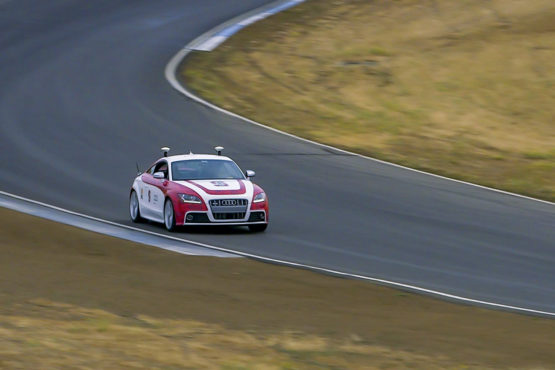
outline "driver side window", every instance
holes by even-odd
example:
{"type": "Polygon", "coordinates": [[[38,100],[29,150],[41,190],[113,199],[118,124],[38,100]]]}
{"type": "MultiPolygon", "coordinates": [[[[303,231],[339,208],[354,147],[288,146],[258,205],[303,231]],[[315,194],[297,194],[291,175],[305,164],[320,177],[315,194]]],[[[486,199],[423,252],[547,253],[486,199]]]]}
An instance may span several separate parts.
{"type": "Polygon", "coordinates": [[[165,179],[168,179],[168,165],[166,161],[161,161],[155,165],[151,174],[153,174],[157,172],[163,172],[164,174],[165,179]]]}

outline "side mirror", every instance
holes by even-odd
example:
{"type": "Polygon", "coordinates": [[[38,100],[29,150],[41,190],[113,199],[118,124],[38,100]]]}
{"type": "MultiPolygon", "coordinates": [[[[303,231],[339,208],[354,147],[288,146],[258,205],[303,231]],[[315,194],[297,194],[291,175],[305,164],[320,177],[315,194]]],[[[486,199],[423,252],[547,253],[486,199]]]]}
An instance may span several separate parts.
{"type": "Polygon", "coordinates": [[[245,173],[248,180],[249,179],[253,177],[255,177],[255,171],[251,170],[247,170],[245,173]]]}
{"type": "Polygon", "coordinates": [[[155,172],[153,175],[154,178],[157,179],[164,179],[165,177],[164,173],[162,172],[155,172]]]}

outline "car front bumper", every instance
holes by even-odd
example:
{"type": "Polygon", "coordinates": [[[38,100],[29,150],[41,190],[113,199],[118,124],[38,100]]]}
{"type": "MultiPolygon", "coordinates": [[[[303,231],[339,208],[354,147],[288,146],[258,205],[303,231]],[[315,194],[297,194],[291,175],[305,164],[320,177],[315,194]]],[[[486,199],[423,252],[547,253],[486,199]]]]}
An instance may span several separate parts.
{"type": "Polygon", "coordinates": [[[183,225],[240,225],[263,224],[269,223],[266,210],[252,210],[244,214],[240,213],[224,213],[220,214],[214,213],[194,211],[187,212],[184,218],[183,225]]]}

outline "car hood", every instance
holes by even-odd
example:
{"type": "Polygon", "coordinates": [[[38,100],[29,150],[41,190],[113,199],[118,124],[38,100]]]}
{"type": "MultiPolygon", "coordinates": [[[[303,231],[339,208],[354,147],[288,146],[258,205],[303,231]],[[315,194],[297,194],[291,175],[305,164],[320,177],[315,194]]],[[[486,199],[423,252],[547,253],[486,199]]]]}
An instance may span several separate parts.
{"type": "Polygon", "coordinates": [[[252,185],[249,187],[246,180],[188,180],[186,181],[175,181],[179,184],[185,186],[194,190],[198,192],[200,191],[205,193],[214,195],[219,194],[247,194],[247,187],[252,189],[252,185]]]}

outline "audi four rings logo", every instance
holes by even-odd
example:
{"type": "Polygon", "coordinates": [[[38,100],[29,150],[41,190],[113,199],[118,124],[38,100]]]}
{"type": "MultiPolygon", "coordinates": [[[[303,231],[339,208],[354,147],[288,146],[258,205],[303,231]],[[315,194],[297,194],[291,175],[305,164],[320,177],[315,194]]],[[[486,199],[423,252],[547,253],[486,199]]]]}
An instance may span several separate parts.
{"type": "Polygon", "coordinates": [[[232,199],[225,199],[221,200],[212,200],[211,203],[212,206],[233,206],[242,205],[246,204],[246,201],[242,200],[232,199]]]}

